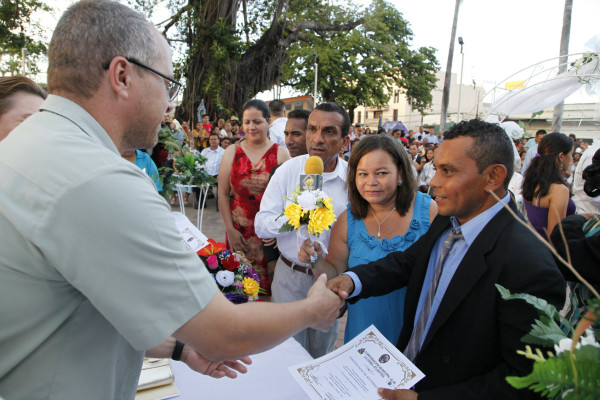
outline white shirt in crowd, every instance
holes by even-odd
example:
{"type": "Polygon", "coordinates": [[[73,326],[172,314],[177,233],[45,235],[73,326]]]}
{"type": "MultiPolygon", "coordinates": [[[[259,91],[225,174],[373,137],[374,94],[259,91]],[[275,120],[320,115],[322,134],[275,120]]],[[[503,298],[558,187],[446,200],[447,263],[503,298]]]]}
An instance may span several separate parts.
{"type": "Polygon", "coordinates": [[[521,174],[524,176],[532,160],[537,153],[538,148],[538,144],[537,143],[530,148],[529,148],[526,154],[521,170],[521,174]]]}
{"type": "Polygon", "coordinates": [[[218,175],[219,170],[219,166],[222,158],[225,151],[222,147],[218,146],[216,150],[212,150],[209,146],[201,151],[201,156],[207,158],[207,160],[204,166],[208,174],[214,176],[218,175]]]}
{"type": "Polygon", "coordinates": [[[436,144],[438,143],[438,139],[437,136],[429,134],[423,134],[422,139],[427,139],[427,144],[436,144]]]}
{"type": "MultiPolygon", "coordinates": [[[[278,231],[286,221],[285,217],[278,218],[286,204],[285,197],[290,197],[299,184],[299,177],[304,170],[304,166],[309,154],[292,158],[281,165],[273,175],[264,193],[258,213],[255,218],[255,232],[259,238],[277,238],[278,249],[285,258],[301,265],[306,265],[298,260],[299,249],[296,231],[282,233],[278,231]]],[[[347,162],[338,157],[335,171],[328,173],[323,173],[323,191],[331,198],[337,218],[345,209],[348,201],[345,183],[347,171],[347,162]]],[[[325,230],[318,239],[326,246],[328,246],[330,234],[330,230],[325,230]]]]}
{"type": "Polygon", "coordinates": [[[285,117],[279,117],[271,123],[269,130],[269,136],[270,140],[282,147],[287,148],[285,141],[285,136],[284,132],[286,124],[288,119],[285,117]]]}
{"type": "Polygon", "coordinates": [[[425,185],[429,186],[429,184],[436,172],[435,166],[434,165],[432,160],[424,165],[419,175],[418,181],[418,185],[419,187],[425,185]]]}
{"type": "Polygon", "coordinates": [[[600,147],[600,139],[594,139],[593,145],[584,151],[576,168],[574,173],[573,188],[573,200],[576,205],[576,214],[590,213],[595,214],[600,213],[600,196],[593,198],[589,197],[583,190],[583,182],[582,174],[584,169],[591,164],[593,156],[600,147]]]}

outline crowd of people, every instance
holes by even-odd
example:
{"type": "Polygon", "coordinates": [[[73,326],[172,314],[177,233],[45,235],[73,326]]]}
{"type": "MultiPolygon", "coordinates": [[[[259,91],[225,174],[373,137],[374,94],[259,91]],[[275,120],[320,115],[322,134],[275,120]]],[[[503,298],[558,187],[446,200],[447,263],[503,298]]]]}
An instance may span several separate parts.
{"type": "Polygon", "coordinates": [[[163,76],[173,76],[170,45],[144,17],[125,6],[109,0],[83,0],[71,6],[60,19],[49,46],[48,94],[25,77],[0,78],[0,300],[4,307],[0,317],[0,397],[13,398],[79,399],[133,399],[143,355],[181,360],[197,371],[217,378],[247,372],[248,355],[271,348],[293,335],[314,358],[332,352],[338,335],[340,310],[347,308],[346,342],[373,324],[426,375],[412,390],[381,390],[378,395],[387,399],[535,399],[534,392],[513,389],[505,377],[530,373],[532,362],[516,353],[537,315],[525,301],[503,301],[495,285],[540,297],[576,322],[583,315],[590,292],[542,243],[551,241],[562,254],[571,249],[573,266],[593,285],[600,285],[600,141],[585,149],[584,143],[561,133],[537,132],[533,142],[513,141],[500,125],[476,120],[462,121],[445,132],[423,129],[372,132],[359,124],[352,126],[349,114],[335,102],[320,103],[312,111],[296,110],[286,113],[284,102],[252,99],[244,105],[240,119],[216,119],[214,126],[206,114],[191,131],[188,123],[169,120],[179,83],[163,76]],[[158,195],[157,168],[144,150],[154,148],[160,128],[168,128],[175,139],[206,157],[205,170],[217,180],[217,200],[230,252],[242,251],[262,270],[261,284],[271,301],[234,305],[224,298],[197,256],[183,248],[167,202],[158,195]],[[309,156],[321,157],[323,190],[329,197],[338,220],[316,240],[299,240],[296,232],[280,232],[282,210],[298,184],[309,156]],[[522,208],[541,238],[518,222],[522,208]],[[564,225],[565,240],[556,232],[564,225]]]}

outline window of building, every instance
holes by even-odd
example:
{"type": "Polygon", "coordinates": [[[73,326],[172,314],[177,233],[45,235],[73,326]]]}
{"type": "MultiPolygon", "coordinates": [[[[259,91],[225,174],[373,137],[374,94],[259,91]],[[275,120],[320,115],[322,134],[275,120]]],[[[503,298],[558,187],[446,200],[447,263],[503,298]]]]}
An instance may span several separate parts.
{"type": "Polygon", "coordinates": [[[381,110],[377,110],[379,111],[374,111],[373,113],[373,117],[374,119],[378,119],[383,116],[383,111],[381,110]]]}
{"type": "Polygon", "coordinates": [[[303,108],[303,104],[305,104],[301,101],[298,101],[294,103],[294,110],[302,110],[303,108]]]}
{"type": "Polygon", "coordinates": [[[291,111],[292,109],[292,104],[290,103],[285,103],[285,107],[286,111],[291,111]]]}
{"type": "Polygon", "coordinates": [[[365,111],[365,123],[366,121],[369,117],[368,116],[368,111],[365,111]]]}
{"type": "MultiPolygon", "coordinates": [[[[399,103],[399,91],[394,91],[394,103],[399,103]]],[[[395,118],[394,120],[396,120],[395,118]]]]}
{"type": "Polygon", "coordinates": [[[361,123],[361,113],[359,110],[357,113],[357,123],[361,123]]]}
{"type": "Polygon", "coordinates": [[[398,121],[398,109],[394,109],[393,112],[393,121],[398,121]]]}

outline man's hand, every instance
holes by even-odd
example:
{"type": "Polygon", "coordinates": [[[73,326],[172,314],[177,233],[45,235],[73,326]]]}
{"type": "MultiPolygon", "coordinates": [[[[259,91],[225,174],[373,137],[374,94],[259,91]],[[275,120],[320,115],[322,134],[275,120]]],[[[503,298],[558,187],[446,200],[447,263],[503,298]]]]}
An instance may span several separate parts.
{"type": "Polygon", "coordinates": [[[276,249],[277,247],[277,239],[275,238],[270,238],[268,239],[262,239],[263,245],[266,246],[275,246],[276,249]]]}
{"type": "Polygon", "coordinates": [[[327,282],[327,286],[330,290],[338,295],[342,299],[346,299],[354,290],[354,283],[349,275],[342,274],[332,279],[327,282]]]}
{"type": "Polygon", "coordinates": [[[379,388],[378,393],[383,399],[394,400],[417,400],[418,394],[411,390],[406,390],[402,389],[396,390],[389,389],[379,388]]]}
{"type": "Polygon", "coordinates": [[[210,376],[214,378],[220,378],[227,377],[232,379],[237,377],[236,371],[242,373],[246,373],[247,369],[241,362],[249,366],[253,361],[248,357],[244,357],[240,359],[240,361],[235,360],[219,362],[215,362],[208,360],[188,345],[185,345],[182,352],[181,361],[185,363],[193,370],[202,374],[210,376]]]}
{"type": "Polygon", "coordinates": [[[327,277],[325,274],[321,274],[308,292],[307,299],[311,304],[311,310],[314,310],[316,321],[311,326],[311,328],[320,330],[324,332],[328,331],[339,315],[339,310],[343,303],[341,299],[326,287],[327,277]]]}

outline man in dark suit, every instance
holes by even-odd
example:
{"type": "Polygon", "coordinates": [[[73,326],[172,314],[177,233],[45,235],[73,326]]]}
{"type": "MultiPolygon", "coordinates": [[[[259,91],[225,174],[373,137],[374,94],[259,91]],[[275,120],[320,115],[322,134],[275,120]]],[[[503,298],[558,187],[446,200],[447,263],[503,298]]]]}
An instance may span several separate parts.
{"type": "Polygon", "coordinates": [[[387,399],[417,399],[452,399],[509,399],[536,398],[532,391],[515,391],[505,380],[506,376],[528,374],[532,368],[531,361],[515,352],[524,347],[520,340],[529,330],[536,316],[535,309],[523,301],[503,301],[494,284],[499,284],[514,292],[528,293],[543,298],[560,308],[564,302],[565,283],[549,251],[496,200],[493,193],[517,213],[515,204],[511,201],[507,186],[513,171],[513,145],[499,126],[476,120],[461,122],[446,133],[434,161],[437,171],[432,181],[439,213],[426,235],[405,251],[393,253],[382,259],[354,268],[329,282],[328,286],[343,298],[348,297],[350,302],[387,293],[407,285],[404,315],[404,325],[397,345],[426,375],[415,387],[415,391],[380,389],[379,395],[387,399]]]}

